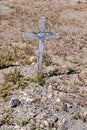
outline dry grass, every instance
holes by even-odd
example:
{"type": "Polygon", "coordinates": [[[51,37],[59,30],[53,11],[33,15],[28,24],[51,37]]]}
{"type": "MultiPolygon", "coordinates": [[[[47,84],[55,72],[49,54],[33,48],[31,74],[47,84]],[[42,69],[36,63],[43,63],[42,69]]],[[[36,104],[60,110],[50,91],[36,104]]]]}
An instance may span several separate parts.
{"type": "MultiPolygon", "coordinates": [[[[28,90],[28,98],[34,98],[33,92],[39,87],[43,87],[43,94],[48,97],[49,93],[53,94],[51,99],[47,98],[47,101],[43,101],[45,97],[35,98],[33,105],[40,106],[48,107],[49,109],[54,108],[59,112],[61,111],[69,114],[68,108],[64,108],[64,104],[66,101],[76,105],[74,114],[72,115],[75,120],[82,120],[85,124],[87,121],[87,117],[80,113],[77,109],[86,107],[86,99],[87,75],[86,69],[87,63],[86,59],[87,51],[87,45],[86,47],[87,39],[86,23],[87,19],[87,5],[81,2],[78,2],[77,5],[73,5],[69,2],[65,1],[57,1],[56,5],[54,0],[44,0],[46,1],[33,0],[30,2],[29,0],[23,1],[25,0],[14,0],[12,1],[10,0],[6,1],[2,1],[0,4],[2,3],[12,11],[6,15],[0,14],[0,69],[0,73],[4,74],[5,81],[0,88],[0,96],[4,101],[8,101],[8,100],[12,95],[14,91],[14,95],[22,97],[26,95],[20,94],[24,92],[26,94],[28,90]],[[33,76],[29,73],[28,78],[25,71],[23,73],[27,78],[26,78],[21,74],[22,70],[15,69],[16,67],[14,62],[19,61],[20,65],[25,67],[25,69],[28,64],[33,74],[34,68],[30,66],[37,65],[37,60],[38,40],[33,40],[25,41],[22,39],[22,35],[27,32],[30,33],[35,33],[39,32],[39,19],[42,15],[46,17],[46,22],[45,26],[46,32],[60,33],[62,39],[54,40],[55,39],[46,40],[44,49],[45,51],[43,62],[44,68],[46,68],[45,72],[40,75],[38,74],[33,76]],[[12,67],[10,66],[14,65],[12,69],[15,71],[8,72],[6,74],[2,73],[5,72],[7,68],[12,67]],[[55,105],[52,103],[57,100],[55,99],[60,97],[61,95],[61,103],[55,103],[55,105]],[[52,93],[47,91],[50,89],[49,85],[53,86],[52,87],[52,93]],[[18,88],[20,93],[16,94],[18,88]],[[58,62],[53,62],[53,58],[58,62]],[[40,104],[40,102],[44,102],[44,105],[40,104]],[[30,89],[32,86],[32,92],[30,89]]],[[[22,119],[20,121],[16,122],[21,128],[30,125],[29,118],[22,118],[21,111],[24,112],[22,109],[26,110],[25,106],[20,106],[20,112],[15,115],[20,114],[22,119]]],[[[8,125],[10,124],[11,118],[7,113],[0,122],[0,126],[5,124],[8,125]]],[[[41,124],[35,123],[31,123],[31,127],[37,130],[41,129],[41,124]]],[[[44,125],[44,129],[52,129],[52,124],[48,123],[44,125]]],[[[62,130],[62,126],[59,126],[58,129],[62,130]]],[[[33,109],[31,104],[29,109],[33,109]]],[[[3,105],[0,107],[3,108],[3,105]]]]}

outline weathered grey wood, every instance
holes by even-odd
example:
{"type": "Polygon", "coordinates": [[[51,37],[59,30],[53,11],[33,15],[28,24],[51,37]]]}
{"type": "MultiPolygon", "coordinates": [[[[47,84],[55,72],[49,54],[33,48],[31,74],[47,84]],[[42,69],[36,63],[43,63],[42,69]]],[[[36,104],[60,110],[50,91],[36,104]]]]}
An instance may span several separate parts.
{"type": "Polygon", "coordinates": [[[37,39],[35,38],[39,39],[38,38],[43,40],[44,38],[44,40],[50,38],[58,38],[56,39],[60,38],[60,35],[58,33],[54,34],[50,33],[42,33],[34,34],[28,33],[30,34],[23,34],[23,38],[24,40],[33,39],[37,39]]]}
{"type": "Polygon", "coordinates": [[[45,32],[45,17],[41,17],[39,21],[39,25],[40,33],[36,34],[31,34],[33,33],[28,34],[24,34],[23,37],[24,40],[33,39],[34,39],[38,38],[39,40],[39,46],[38,59],[38,73],[41,74],[42,66],[43,58],[43,54],[44,50],[43,52],[44,44],[44,40],[49,38],[53,38],[57,39],[61,37],[60,36],[57,32],[56,34],[50,33],[45,32]]]}
{"type": "Polygon", "coordinates": [[[44,40],[43,42],[40,38],[39,43],[39,47],[38,60],[38,73],[40,74],[42,69],[42,65],[43,57],[43,48],[44,44],[43,46],[44,42],[43,44],[44,40]]]}
{"type": "Polygon", "coordinates": [[[39,27],[40,31],[39,38],[40,38],[39,43],[39,47],[38,60],[38,73],[40,74],[42,69],[43,55],[43,46],[45,38],[44,36],[45,26],[45,17],[41,17],[39,21],[39,27]],[[41,34],[42,32],[42,36],[41,34]]]}
{"type": "Polygon", "coordinates": [[[41,33],[44,33],[45,31],[45,17],[41,17],[39,21],[39,28],[41,33]]]}
{"type": "Polygon", "coordinates": [[[37,38],[37,35],[35,34],[23,34],[23,38],[24,40],[33,39],[37,38]]]}

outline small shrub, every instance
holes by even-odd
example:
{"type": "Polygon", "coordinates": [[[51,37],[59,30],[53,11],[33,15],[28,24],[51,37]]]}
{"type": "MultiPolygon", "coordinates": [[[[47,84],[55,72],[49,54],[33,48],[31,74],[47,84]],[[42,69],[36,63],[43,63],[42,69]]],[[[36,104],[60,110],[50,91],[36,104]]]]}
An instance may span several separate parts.
{"type": "Polygon", "coordinates": [[[24,126],[26,126],[29,122],[29,118],[25,118],[20,121],[17,121],[18,124],[23,127],[24,126]]]}
{"type": "Polygon", "coordinates": [[[52,123],[49,122],[48,125],[48,130],[52,130],[52,123]]]}
{"type": "Polygon", "coordinates": [[[6,83],[4,84],[3,85],[3,86],[1,90],[0,91],[0,96],[4,99],[2,100],[7,101],[9,96],[10,96],[10,91],[12,87],[10,84],[6,83]]]}
{"type": "Polygon", "coordinates": [[[19,88],[23,89],[28,85],[28,81],[21,75],[19,69],[18,71],[16,67],[14,71],[15,72],[12,72],[8,74],[6,74],[4,75],[6,83],[7,82],[12,82],[15,86],[16,89],[20,89],[19,88]]]}
{"type": "Polygon", "coordinates": [[[15,68],[14,72],[12,72],[8,74],[4,74],[5,81],[9,82],[13,82],[15,84],[19,81],[22,76],[20,73],[21,72],[16,69],[18,68],[15,68]]]}
{"type": "Polygon", "coordinates": [[[44,85],[45,83],[45,79],[44,79],[42,74],[37,74],[36,78],[36,82],[40,85],[44,85]]]}
{"type": "Polygon", "coordinates": [[[32,82],[38,83],[40,85],[44,85],[45,84],[45,80],[43,76],[43,74],[37,74],[37,76],[33,78],[28,77],[26,80],[32,82]]]}
{"type": "Polygon", "coordinates": [[[67,92],[67,90],[66,86],[57,86],[53,88],[55,89],[54,90],[62,92],[67,92]]]}
{"type": "Polygon", "coordinates": [[[50,56],[46,53],[44,55],[44,63],[47,67],[48,66],[51,64],[52,64],[52,60],[50,56]]]}
{"type": "Polygon", "coordinates": [[[27,87],[28,83],[27,80],[22,77],[23,78],[19,78],[21,79],[17,82],[16,86],[16,90],[17,89],[21,88],[22,90],[27,87]]]}
{"type": "Polygon", "coordinates": [[[41,130],[40,125],[38,124],[33,124],[33,130],[41,130]]]}
{"type": "Polygon", "coordinates": [[[13,58],[11,53],[10,52],[4,53],[1,52],[0,55],[0,69],[6,68],[7,67],[11,65],[12,65],[13,58]]]}
{"type": "Polygon", "coordinates": [[[10,125],[11,121],[12,121],[11,116],[7,113],[6,112],[1,120],[0,118],[0,126],[4,125],[5,124],[10,125]]]}

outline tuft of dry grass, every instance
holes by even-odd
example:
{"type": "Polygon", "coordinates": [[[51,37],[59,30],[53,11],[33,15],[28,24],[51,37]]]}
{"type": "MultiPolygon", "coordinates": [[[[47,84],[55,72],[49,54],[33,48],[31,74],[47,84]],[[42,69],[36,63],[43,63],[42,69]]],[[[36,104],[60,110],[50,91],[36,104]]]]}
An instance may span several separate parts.
{"type": "Polygon", "coordinates": [[[10,92],[12,88],[12,85],[10,83],[4,82],[6,83],[2,85],[4,86],[0,89],[0,97],[2,97],[5,102],[9,99],[8,98],[11,94],[11,92],[10,92]]]}
{"type": "Polygon", "coordinates": [[[18,125],[22,127],[27,125],[29,122],[29,118],[27,117],[23,119],[19,121],[19,120],[16,121],[18,125]]]}
{"type": "Polygon", "coordinates": [[[7,113],[5,111],[3,118],[0,119],[0,126],[4,125],[5,124],[10,125],[11,121],[12,121],[11,116],[7,113]]]}
{"type": "Polygon", "coordinates": [[[0,69],[6,68],[7,67],[11,65],[12,65],[13,58],[11,52],[10,51],[4,52],[1,51],[0,54],[0,69]]]}
{"type": "Polygon", "coordinates": [[[19,88],[23,89],[28,86],[28,80],[23,77],[20,73],[20,71],[18,71],[15,67],[15,70],[14,71],[7,74],[4,74],[4,78],[5,82],[0,90],[0,96],[4,99],[2,100],[7,101],[12,92],[12,90],[17,89],[21,89],[19,88]]]}
{"type": "Polygon", "coordinates": [[[52,64],[52,60],[50,55],[47,53],[45,53],[44,56],[43,60],[45,61],[43,61],[44,65],[48,66],[52,64]]]}

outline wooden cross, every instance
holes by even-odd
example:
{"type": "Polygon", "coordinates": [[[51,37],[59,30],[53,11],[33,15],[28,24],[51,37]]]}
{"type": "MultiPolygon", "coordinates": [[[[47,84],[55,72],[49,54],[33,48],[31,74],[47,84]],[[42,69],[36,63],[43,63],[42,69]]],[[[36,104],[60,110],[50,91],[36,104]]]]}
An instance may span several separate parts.
{"type": "Polygon", "coordinates": [[[59,34],[57,32],[56,34],[50,33],[46,33],[45,30],[45,17],[41,17],[39,21],[39,25],[40,33],[36,34],[31,34],[33,33],[28,34],[24,34],[23,37],[24,40],[33,39],[38,38],[39,40],[39,47],[38,60],[38,73],[41,74],[42,67],[43,55],[43,54],[44,40],[48,38],[56,38],[56,39],[60,38],[59,34]]]}

